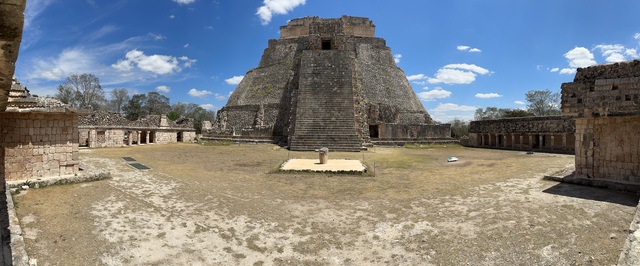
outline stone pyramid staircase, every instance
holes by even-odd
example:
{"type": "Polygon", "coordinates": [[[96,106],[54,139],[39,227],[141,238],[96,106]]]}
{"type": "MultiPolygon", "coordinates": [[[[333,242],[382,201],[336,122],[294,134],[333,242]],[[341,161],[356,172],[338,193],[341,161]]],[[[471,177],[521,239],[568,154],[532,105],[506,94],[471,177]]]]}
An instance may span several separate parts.
{"type": "Polygon", "coordinates": [[[326,147],[331,151],[360,151],[362,140],[356,135],[353,92],[352,87],[352,70],[349,53],[345,51],[328,50],[310,51],[303,51],[301,60],[299,90],[298,88],[295,130],[289,144],[290,150],[308,151],[326,147]]]}

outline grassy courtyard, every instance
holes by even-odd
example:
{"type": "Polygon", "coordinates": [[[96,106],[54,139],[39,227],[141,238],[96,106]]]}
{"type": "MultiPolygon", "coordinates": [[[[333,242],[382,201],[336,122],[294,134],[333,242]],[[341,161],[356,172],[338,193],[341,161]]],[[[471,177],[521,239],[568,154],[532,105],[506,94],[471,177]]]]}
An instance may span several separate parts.
{"type": "Polygon", "coordinates": [[[573,163],[573,156],[464,148],[459,146],[439,146],[400,148],[377,148],[361,153],[330,152],[329,159],[362,159],[370,169],[366,175],[344,175],[309,173],[282,173],[273,170],[287,158],[318,158],[316,153],[291,152],[272,145],[224,145],[171,144],[124,148],[81,150],[82,165],[89,170],[99,168],[112,172],[112,179],[88,183],[32,189],[14,196],[29,255],[43,265],[328,265],[396,264],[400,265],[608,265],[616,263],[638,200],[635,195],[541,180],[543,175],[557,173],[573,163]],[[151,170],[137,170],[121,157],[131,157],[151,170]],[[446,157],[458,156],[459,162],[447,163],[446,157]]]}

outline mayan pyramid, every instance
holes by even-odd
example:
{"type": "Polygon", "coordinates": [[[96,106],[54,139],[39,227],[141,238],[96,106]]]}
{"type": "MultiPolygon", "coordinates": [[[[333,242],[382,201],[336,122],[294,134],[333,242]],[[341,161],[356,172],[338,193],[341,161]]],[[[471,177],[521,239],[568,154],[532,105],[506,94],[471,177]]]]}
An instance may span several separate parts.
{"type": "Polygon", "coordinates": [[[284,145],[288,145],[291,150],[313,150],[324,146],[334,150],[356,151],[373,140],[448,138],[449,126],[436,126],[411,87],[404,72],[397,66],[385,39],[374,37],[375,27],[372,21],[366,18],[344,16],[340,18],[307,17],[292,20],[285,26],[280,27],[280,39],[269,40],[258,67],[248,71],[244,78],[231,95],[226,105],[219,111],[210,136],[233,136],[252,139],[271,139],[284,145]]]}

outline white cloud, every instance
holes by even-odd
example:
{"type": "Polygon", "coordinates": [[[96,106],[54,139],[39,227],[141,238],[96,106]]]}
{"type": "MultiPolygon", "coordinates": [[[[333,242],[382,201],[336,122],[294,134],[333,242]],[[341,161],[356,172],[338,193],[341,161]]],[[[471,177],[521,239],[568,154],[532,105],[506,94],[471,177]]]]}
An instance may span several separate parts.
{"type": "Polygon", "coordinates": [[[191,59],[185,56],[183,56],[178,58],[182,61],[183,61],[184,68],[185,67],[190,67],[198,61],[195,59],[191,59]]]}
{"type": "Polygon", "coordinates": [[[594,59],[594,55],[586,48],[582,47],[576,47],[564,54],[564,56],[567,60],[571,68],[579,68],[591,66],[597,64],[594,59]]]}
{"type": "Polygon", "coordinates": [[[574,68],[562,68],[564,69],[560,70],[559,74],[570,75],[574,74],[578,71],[574,68]]]}
{"type": "Polygon", "coordinates": [[[181,71],[180,61],[183,61],[183,67],[190,67],[195,61],[190,59],[187,57],[181,57],[179,61],[175,56],[161,55],[145,55],[144,52],[135,49],[127,52],[124,60],[120,60],[110,66],[120,71],[125,72],[131,71],[135,66],[142,71],[148,72],[159,75],[173,74],[173,73],[181,71]]]}
{"type": "Polygon", "coordinates": [[[407,76],[408,81],[411,81],[422,80],[427,78],[427,76],[423,74],[415,74],[417,75],[413,75],[407,76]]]}
{"type": "Polygon", "coordinates": [[[399,63],[402,56],[401,54],[397,54],[393,56],[394,58],[395,63],[397,64],[399,63]]]}
{"type": "Polygon", "coordinates": [[[458,119],[464,120],[468,121],[473,119],[475,111],[478,108],[473,106],[460,105],[452,103],[441,103],[436,108],[428,110],[434,120],[442,122],[447,122],[457,118],[458,119]]]}
{"type": "Polygon", "coordinates": [[[218,100],[223,100],[227,98],[223,95],[216,93],[214,94],[214,98],[218,100]]]}
{"type": "Polygon", "coordinates": [[[477,53],[481,52],[481,50],[477,48],[473,48],[469,46],[464,45],[460,45],[456,47],[457,50],[462,51],[466,51],[472,53],[477,53]]]}
{"type": "Polygon", "coordinates": [[[518,101],[514,101],[515,104],[520,105],[525,105],[526,103],[522,101],[516,100],[518,101]]]}
{"type": "Polygon", "coordinates": [[[206,26],[205,29],[208,30],[214,30],[214,27],[210,25],[208,26],[206,26]]]}
{"type": "Polygon", "coordinates": [[[561,69],[557,68],[554,68],[550,69],[550,72],[557,72],[561,69]]]}
{"type": "Polygon", "coordinates": [[[640,40],[640,33],[635,33],[634,35],[634,39],[639,40],[640,40]]]}
{"type": "Polygon", "coordinates": [[[212,104],[200,104],[202,105],[198,105],[202,108],[207,110],[214,111],[217,109],[218,109],[218,107],[212,104]]]}
{"type": "Polygon", "coordinates": [[[300,5],[304,5],[307,0],[264,0],[263,3],[264,5],[258,8],[256,14],[260,17],[262,25],[266,25],[269,24],[274,14],[277,15],[283,15],[287,13],[295,8],[300,5]]]}
{"type": "Polygon", "coordinates": [[[475,81],[477,75],[485,75],[490,73],[490,71],[486,69],[473,64],[449,64],[438,70],[434,78],[429,78],[428,82],[432,84],[440,83],[451,84],[469,84],[475,81]]]}
{"type": "Polygon", "coordinates": [[[449,96],[453,93],[452,92],[445,90],[440,87],[436,87],[435,89],[428,91],[421,92],[417,94],[420,99],[424,101],[433,101],[436,99],[441,99],[451,97],[449,96]]]}
{"type": "Polygon", "coordinates": [[[162,85],[163,86],[157,86],[155,89],[156,91],[164,93],[169,93],[170,91],[170,87],[162,85]]]}
{"type": "Polygon", "coordinates": [[[86,73],[95,73],[95,70],[100,68],[97,63],[94,54],[81,48],[69,48],[62,51],[57,58],[53,58],[37,59],[34,64],[34,70],[29,74],[29,78],[39,78],[53,81],[62,80],[68,76],[75,73],[77,74],[86,73]]]}
{"type": "Polygon", "coordinates": [[[172,1],[182,5],[183,4],[189,4],[195,2],[195,0],[172,0],[172,1]]]}
{"type": "Polygon", "coordinates": [[[194,97],[198,97],[203,98],[209,95],[214,94],[210,91],[204,90],[198,90],[194,88],[193,88],[188,91],[188,95],[194,97]]]}
{"type": "Polygon", "coordinates": [[[638,57],[636,49],[626,49],[623,45],[617,44],[602,44],[597,46],[593,49],[599,49],[603,57],[605,57],[606,62],[611,63],[624,61],[634,59],[638,57]]]}
{"type": "Polygon", "coordinates": [[[158,41],[166,39],[166,37],[160,34],[149,33],[148,35],[154,39],[154,40],[158,41]]]}
{"type": "Polygon", "coordinates": [[[504,96],[497,93],[478,93],[474,96],[477,98],[485,99],[496,98],[498,98],[504,96]]]}
{"type": "Polygon", "coordinates": [[[170,19],[174,19],[175,18],[175,14],[174,16],[173,14],[169,16],[170,19]]]}
{"type": "Polygon", "coordinates": [[[244,76],[234,76],[231,78],[225,79],[225,82],[230,85],[237,85],[243,80],[244,76]]]}
{"type": "Polygon", "coordinates": [[[188,44],[186,44],[182,47],[187,48],[191,45],[187,43],[188,44]]]}

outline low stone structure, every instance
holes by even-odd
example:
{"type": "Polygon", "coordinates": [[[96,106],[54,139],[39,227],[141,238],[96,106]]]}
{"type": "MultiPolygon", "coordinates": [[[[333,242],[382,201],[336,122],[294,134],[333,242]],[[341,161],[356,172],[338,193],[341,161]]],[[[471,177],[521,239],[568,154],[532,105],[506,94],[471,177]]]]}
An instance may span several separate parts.
{"type": "Polygon", "coordinates": [[[470,122],[468,146],[475,147],[547,152],[572,154],[574,152],[575,140],[575,122],[571,117],[553,116],[547,117],[530,117],[475,121],[470,122]]]}
{"type": "Polygon", "coordinates": [[[4,160],[0,167],[0,174],[8,180],[21,180],[36,179],[42,177],[70,175],[78,173],[78,115],[76,111],[61,103],[56,100],[31,96],[26,88],[14,79],[10,92],[6,112],[0,112],[0,155],[4,160]]]}
{"type": "Polygon", "coordinates": [[[640,184],[640,60],[630,61],[578,69],[573,82],[562,84],[562,110],[564,115],[574,117],[576,121],[576,131],[575,154],[576,168],[574,177],[594,181],[640,184]]]}
{"type": "Polygon", "coordinates": [[[384,39],[375,37],[375,27],[372,21],[366,18],[344,16],[340,18],[307,17],[291,20],[287,25],[280,28],[280,39],[270,40],[258,67],[247,72],[244,78],[231,95],[228,102],[218,113],[212,129],[204,132],[204,137],[255,139],[269,139],[295,150],[307,150],[312,151],[321,147],[344,151],[359,151],[363,145],[377,140],[400,141],[416,141],[450,139],[450,125],[437,125],[426,111],[408,82],[405,74],[395,63],[391,52],[384,39]]]}
{"type": "Polygon", "coordinates": [[[196,137],[196,132],[191,119],[181,119],[174,122],[170,120],[164,115],[149,115],[135,121],[128,120],[118,113],[97,112],[95,113],[81,115],[79,119],[79,140],[80,146],[86,146],[92,148],[119,147],[146,144],[161,144],[181,142],[193,142],[196,137]]]}

